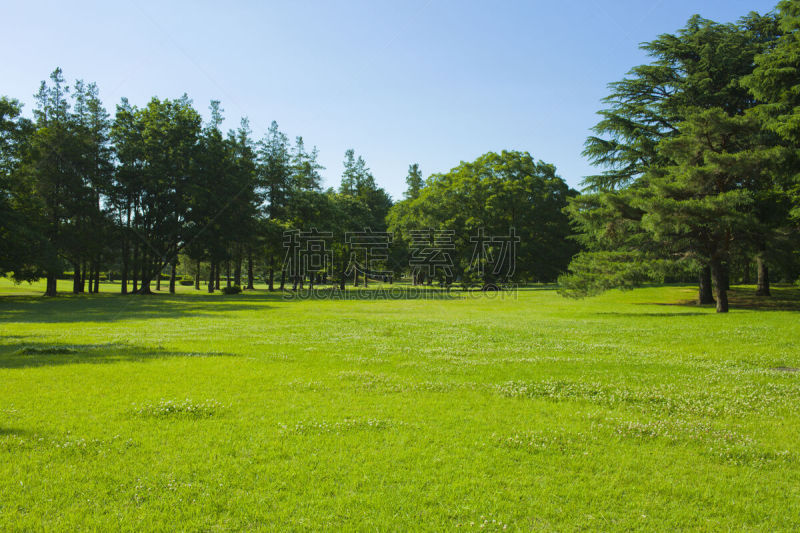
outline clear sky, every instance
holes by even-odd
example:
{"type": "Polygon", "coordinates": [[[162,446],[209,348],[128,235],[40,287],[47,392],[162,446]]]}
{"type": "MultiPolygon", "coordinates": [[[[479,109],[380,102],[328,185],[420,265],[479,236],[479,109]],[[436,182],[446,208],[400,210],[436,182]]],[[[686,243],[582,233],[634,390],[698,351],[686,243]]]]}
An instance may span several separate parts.
{"type": "Polygon", "coordinates": [[[307,146],[318,145],[327,186],[339,186],[344,150],[352,147],[365,158],[378,183],[399,199],[409,163],[419,162],[425,175],[446,170],[488,151],[511,149],[528,151],[535,157],[556,165],[561,176],[575,188],[592,169],[580,154],[608,83],[622,77],[629,68],[646,60],[637,45],[664,32],[675,32],[694,13],[719,21],[733,21],[750,11],[769,12],[778,0],[684,0],[442,1],[438,0],[237,2],[185,1],[45,1],[2,2],[0,93],[25,101],[28,115],[39,83],[58,65],[70,82],[76,78],[97,82],[110,113],[123,95],[141,106],[153,95],[172,98],[187,92],[205,117],[210,99],[220,99],[230,128],[245,114],[259,138],[274,119],[289,136],[303,135],[307,146]]]}

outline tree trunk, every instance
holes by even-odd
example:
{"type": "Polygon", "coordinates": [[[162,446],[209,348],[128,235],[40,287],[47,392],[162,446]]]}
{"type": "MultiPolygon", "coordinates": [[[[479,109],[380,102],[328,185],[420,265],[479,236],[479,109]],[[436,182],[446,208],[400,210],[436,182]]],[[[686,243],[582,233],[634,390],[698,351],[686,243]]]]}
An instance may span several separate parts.
{"type": "Polygon", "coordinates": [[[57,276],[49,272],[46,279],[46,287],[45,296],[53,297],[57,295],[57,276]]]}
{"type": "Polygon", "coordinates": [[[315,276],[316,275],[314,272],[310,272],[309,275],[309,290],[313,290],[314,286],[315,276]]]}
{"type": "Polygon", "coordinates": [[[121,294],[125,295],[128,291],[128,267],[129,269],[128,260],[129,260],[128,253],[128,244],[126,239],[123,243],[122,265],[121,280],[121,294]]]}
{"type": "Polygon", "coordinates": [[[160,291],[161,289],[161,282],[162,272],[160,269],[156,274],[156,291],[160,291]]]}
{"type": "Polygon", "coordinates": [[[229,258],[226,262],[226,285],[227,287],[231,287],[231,263],[229,258]]]}
{"type": "Polygon", "coordinates": [[[701,269],[699,276],[699,288],[698,303],[702,305],[705,304],[712,304],[714,301],[712,290],[711,271],[710,267],[707,265],[701,269]]]}
{"type": "Polygon", "coordinates": [[[248,248],[247,269],[247,290],[254,290],[254,280],[253,261],[252,250],[248,248]]]}
{"type": "Polygon", "coordinates": [[[727,290],[725,283],[725,268],[721,261],[714,259],[711,262],[711,271],[716,302],[716,313],[727,313],[729,309],[728,303],[727,290]]]}
{"type": "Polygon", "coordinates": [[[86,276],[87,266],[85,260],[81,263],[81,267],[82,266],[79,279],[79,293],[85,293],[86,276]]]}
{"type": "Polygon", "coordinates": [[[169,290],[170,294],[175,294],[176,276],[176,263],[174,260],[171,265],[171,269],[169,285],[169,290]]]}
{"type": "Polygon", "coordinates": [[[237,255],[235,259],[234,272],[234,284],[241,287],[242,283],[241,282],[242,266],[241,249],[239,248],[237,252],[237,255]]]}
{"type": "Polygon", "coordinates": [[[90,294],[93,292],[93,283],[94,269],[92,263],[84,263],[83,281],[87,283],[88,287],[83,289],[90,294]]]}
{"type": "Polygon", "coordinates": [[[138,253],[139,249],[138,245],[135,244],[133,254],[133,262],[132,266],[133,280],[132,290],[133,294],[138,293],[138,284],[139,266],[139,262],[138,253]]]}
{"type": "Polygon", "coordinates": [[[95,264],[94,283],[94,291],[92,291],[96,294],[99,293],[100,277],[100,262],[96,260],[95,264]]]}
{"type": "Polygon", "coordinates": [[[200,288],[200,284],[201,266],[200,259],[196,260],[196,271],[195,282],[194,286],[195,290],[199,290],[200,288]]]}
{"type": "Polygon", "coordinates": [[[220,290],[220,267],[218,263],[215,263],[215,288],[216,290],[220,290]]]}
{"type": "Polygon", "coordinates": [[[215,274],[214,269],[215,271],[215,265],[213,261],[211,261],[209,267],[209,272],[208,291],[209,293],[213,293],[215,289],[215,280],[214,276],[215,274]]]}
{"type": "Polygon", "coordinates": [[[282,268],[281,275],[280,290],[283,291],[285,287],[286,272],[282,268]]]}
{"type": "Polygon", "coordinates": [[[770,286],[768,266],[761,255],[756,257],[758,273],[757,288],[756,294],[759,296],[770,296],[770,286]]]}
{"type": "Polygon", "coordinates": [[[139,290],[139,294],[144,295],[149,295],[153,294],[151,289],[152,275],[151,273],[146,271],[143,265],[142,273],[142,277],[140,286],[139,290]]]}
{"type": "Polygon", "coordinates": [[[76,261],[73,265],[73,293],[76,294],[80,293],[81,274],[80,269],[80,263],[76,261]]]}
{"type": "Polygon", "coordinates": [[[270,292],[274,291],[274,268],[271,263],[269,269],[268,289],[270,292]]]}

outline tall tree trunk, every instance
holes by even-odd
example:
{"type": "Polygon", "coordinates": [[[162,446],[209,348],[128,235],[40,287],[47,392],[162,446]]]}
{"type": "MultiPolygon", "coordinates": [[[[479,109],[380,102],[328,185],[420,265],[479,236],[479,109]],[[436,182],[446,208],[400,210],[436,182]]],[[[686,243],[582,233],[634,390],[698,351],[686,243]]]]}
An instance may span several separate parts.
{"type": "Polygon", "coordinates": [[[80,289],[81,277],[81,268],[79,262],[75,262],[73,265],[73,293],[78,295],[81,291],[80,289]]]}
{"type": "Polygon", "coordinates": [[[314,286],[314,278],[316,274],[314,272],[310,272],[309,275],[309,290],[313,290],[314,286]]]}
{"type": "Polygon", "coordinates": [[[768,266],[760,253],[756,258],[758,272],[757,289],[756,294],[760,296],[770,296],[770,288],[769,273],[768,266]]]}
{"type": "Polygon", "coordinates": [[[220,275],[221,277],[220,270],[221,270],[219,265],[220,264],[215,262],[215,288],[216,290],[220,290],[220,275]]]}
{"type": "Polygon", "coordinates": [[[197,260],[196,261],[196,271],[195,280],[194,286],[195,290],[199,290],[200,288],[201,263],[199,259],[197,260]]]}
{"type": "Polygon", "coordinates": [[[359,272],[357,267],[354,267],[354,287],[358,287],[359,285],[359,272]]]}
{"type": "Polygon", "coordinates": [[[268,290],[271,292],[275,291],[274,290],[274,268],[272,264],[272,259],[270,259],[269,275],[268,284],[268,290]]]}
{"type": "Polygon", "coordinates": [[[153,263],[149,254],[142,250],[141,265],[141,281],[139,290],[139,294],[144,295],[152,295],[151,285],[154,275],[160,276],[160,270],[155,271],[153,263]]]}
{"type": "Polygon", "coordinates": [[[84,263],[83,280],[87,283],[88,287],[84,290],[90,294],[93,292],[93,281],[94,271],[93,264],[90,262],[84,263]]]}
{"type": "Polygon", "coordinates": [[[213,293],[215,289],[215,264],[212,260],[209,265],[209,271],[208,292],[213,293]]]}
{"type": "Polygon", "coordinates": [[[171,265],[171,269],[169,285],[169,294],[175,294],[176,278],[176,262],[174,259],[171,265]]]}
{"type": "Polygon", "coordinates": [[[127,239],[123,239],[123,243],[121,281],[121,294],[125,295],[128,291],[128,270],[129,266],[128,261],[129,261],[128,246],[127,239]]]}
{"type": "Polygon", "coordinates": [[[280,290],[283,291],[285,288],[286,273],[284,269],[282,269],[281,272],[280,290]]]}
{"type": "Polygon", "coordinates": [[[231,287],[231,262],[229,258],[226,262],[226,285],[227,287],[231,287]]]}
{"type": "Polygon", "coordinates": [[[46,279],[46,287],[45,296],[52,297],[57,296],[57,276],[52,273],[48,273],[46,279]]]}
{"type": "Polygon", "coordinates": [[[156,276],[156,291],[161,291],[161,285],[162,271],[161,269],[155,274],[156,276]]]}
{"type": "Polygon", "coordinates": [[[235,258],[234,273],[234,284],[241,287],[242,261],[241,247],[237,247],[237,254],[235,258]]]}
{"type": "Polygon", "coordinates": [[[92,291],[96,294],[99,293],[100,279],[100,263],[99,259],[95,262],[94,283],[94,291],[92,291]]]}
{"type": "Polygon", "coordinates": [[[139,261],[139,247],[137,243],[134,247],[133,255],[132,272],[132,291],[134,294],[139,292],[138,291],[139,261]]]}
{"type": "Polygon", "coordinates": [[[725,283],[725,267],[719,259],[712,259],[710,264],[716,302],[716,309],[717,313],[727,313],[729,309],[728,303],[727,290],[725,283]]]}
{"type": "Polygon", "coordinates": [[[86,291],[86,285],[88,266],[87,262],[83,260],[82,265],[80,284],[80,292],[83,293],[86,291]]]}
{"type": "Polygon", "coordinates": [[[248,247],[247,270],[247,290],[254,290],[254,277],[253,262],[253,258],[252,249],[248,247]]]}
{"type": "Polygon", "coordinates": [[[699,285],[698,304],[710,304],[714,303],[714,300],[712,291],[711,270],[710,266],[706,265],[700,270],[699,277],[699,285]]]}

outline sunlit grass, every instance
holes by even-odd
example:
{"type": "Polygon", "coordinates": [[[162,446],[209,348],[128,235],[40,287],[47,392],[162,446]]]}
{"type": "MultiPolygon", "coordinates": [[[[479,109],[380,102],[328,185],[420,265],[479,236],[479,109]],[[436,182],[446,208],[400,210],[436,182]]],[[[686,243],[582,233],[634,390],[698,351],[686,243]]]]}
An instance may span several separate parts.
{"type": "Polygon", "coordinates": [[[2,279],[0,291],[0,529],[193,530],[228,529],[493,530],[564,529],[647,530],[672,528],[790,530],[799,528],[800,454],[798,450],[800,383],[800,295],[792,288],[775,288],[776,299],[765,303],[748,288],[735,288],[729,316],[686,303],[695,296],[692,287],[654,287],[582,301],[563,300],[551,290],[524,289],[515,294],[454,293],[446,298],[373,298],[293,300],[263,290],[224,297],[181,287],[178,295],[116,297],[113,284],[102,287],[108,294],[41,298],[41,287],[15,286],[2,279]]]}

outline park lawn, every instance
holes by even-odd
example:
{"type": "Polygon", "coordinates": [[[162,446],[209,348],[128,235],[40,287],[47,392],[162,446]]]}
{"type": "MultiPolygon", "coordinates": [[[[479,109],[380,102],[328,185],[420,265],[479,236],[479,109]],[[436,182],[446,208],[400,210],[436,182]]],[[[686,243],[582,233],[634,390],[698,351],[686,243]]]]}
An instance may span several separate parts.
{"type": "Polygon", "coordinates": [[[775,288],[776,298],[766,304],[753,296],[752,286],[735,288],[729,315],[688,303],[696,293],[691,286],[652,287],[579,301],[563,299],[547,288],[520,289],[516,294],[453,294],[448,298],[390,299],[384,290],[371,293],[377,298],[294,300],[263,290],[225,297],[181,287],[180,295],[118,296],[114,285],[102,286],[108,293],[43,299],[40,287],[0,282],[0,530],[224,530],[228,529],[437,530],[505,530],[554,529],[650,530],[667,528],[793,530],[800,528],[800,372],[800,295],[796,288],[775,288]]]}

